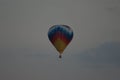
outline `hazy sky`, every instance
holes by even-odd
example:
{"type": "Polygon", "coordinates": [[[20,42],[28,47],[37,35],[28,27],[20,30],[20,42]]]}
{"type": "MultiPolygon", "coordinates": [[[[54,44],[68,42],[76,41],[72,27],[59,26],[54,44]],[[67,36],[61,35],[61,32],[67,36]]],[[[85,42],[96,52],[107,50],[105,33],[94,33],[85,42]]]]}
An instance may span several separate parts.
{"type": "Polygon", "coordinates": [[[120,35],[119,37],[120,31],[120,0],[0,0],[0,79],[3,80],[81,80],[119,80],[120,78],[120,35]],[[65,49],[62,60],[58,60],[58,53],[49,41],[47,36],[48,30],[51,26],[56,24],[63,24],[68,25],[74,30],[74,35],[73,39],[67,48],[65,49]]]}

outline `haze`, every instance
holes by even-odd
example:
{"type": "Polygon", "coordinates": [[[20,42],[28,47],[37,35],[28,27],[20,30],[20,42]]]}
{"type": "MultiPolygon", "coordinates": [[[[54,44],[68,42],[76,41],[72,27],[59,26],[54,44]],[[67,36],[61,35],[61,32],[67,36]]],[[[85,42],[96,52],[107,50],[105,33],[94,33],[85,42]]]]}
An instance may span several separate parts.
{"type": "Polygon", "coordinates": [[[119,80],[120,78],[120,35],[119,37],[120,31],[120,0],[0,0],[0,79],[3,80],[119,80]],[[74,33],[73,39],[64,52],[63,57],[61,60],[58,57],[58,53],[48,39],[47,33],[49,28],[56,24],[64,24],[69,26],[73,29],[74,33]]]}

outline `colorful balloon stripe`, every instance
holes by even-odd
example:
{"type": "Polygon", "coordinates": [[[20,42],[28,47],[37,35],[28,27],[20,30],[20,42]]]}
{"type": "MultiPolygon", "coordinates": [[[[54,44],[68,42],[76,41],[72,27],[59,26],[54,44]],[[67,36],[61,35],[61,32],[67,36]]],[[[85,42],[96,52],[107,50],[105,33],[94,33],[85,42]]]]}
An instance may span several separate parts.
{"type": "Polygon", "coordinates": [[[69,44],[73,37],[73,32],[71,28],[69,26],[65,25],[55,25],[51,27],[48,32],[48,37],[51,42],[55,47],[60,54],[62,53],[68,44],[69,44]]]}
{"type": "Polygon", "coordinates": [[[70,28],[70,27],[63,25],[56,25],[52,27],[49,29],[48,35],[50,39],[51,38],[56,34],[56,32],[60,31],[58,32],[60,32],[64,35],[65,35],[67,39],[71,40],[73,36],[73,32],[70,28]]]}
{"type": "Polygon", "coordinates": [[[60,32],[56,32],[56,34],[51,38],[51,42],[54,43],[56,40],[58,38],[62,40],[67,44],[70,42],[70,39],[66,38],[67,37],[60,32]]]}

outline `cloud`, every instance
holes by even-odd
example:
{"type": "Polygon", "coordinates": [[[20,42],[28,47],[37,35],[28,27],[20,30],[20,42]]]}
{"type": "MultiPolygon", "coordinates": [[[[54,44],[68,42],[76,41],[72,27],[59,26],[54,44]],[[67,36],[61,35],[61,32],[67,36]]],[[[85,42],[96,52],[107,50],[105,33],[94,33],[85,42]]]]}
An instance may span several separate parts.
{"type": "MultiPolygon", "coordinates": [[[[19,80],[27,80],[25,79],[34,80],[32,79],[39,80],[37,79],[46,80],[67,80],[65,79],[74,80],[82,79],[86,80],[90,79],[91,80],[95,79],[100,80],[107,80],[105,79],[113,80],[113,78],[115,79],[119,79],[119,72],[120,74],[119,68],[108,68],[108,67],[104,69],[105,68],[95,69],[103,64],[107,64],[108,66],[108,62],[103,62],[105,61],[104,59],[108,58],[108,60],[112,57],[117,59],[119,56],[119,52],[120,44],[118,43],[105,43],[100,46],[96,48],[87,50],[88,51],[81,52],[81,54],[75,55],[76,54],[71,55],[67,54],[64,54],[62,59],[58,61],[56,58],[55,52],[54,55],[55,59],[51,57],[52,54],[45,53],[46,51],[32,49],[30,48],[12,48],[1,48],[0,51],[0,73],[0,79],[3,79],[8,80],[6,79],[14,80],[18,79],[19,80]],[[115,52],[116,50],[115,57],[110,55],[113,55],[112,51],[113,52],[115,52]],[[109,55],[108,56],[108,52],[111,54],[109,55]],[[110,48],[110,52],[109,50],[110,48]]],[[[118,61],[113,61],[117,63],[113,64],[113,62],[112,62],[109,64],[115,65],[118,64],[118,61]]]]}
{"type": "Polygon", "coordinates": [[[110,0],[106,2],[106,7],[107,11],[114,13],[118,15],[120,14],[120,8],[119,4],[120,6],[120,1],[118,0],[110,0]]]}
{"type": "Polygon", "coordinates": [[[49,57],[50,56],[47,51],[40,50],[31,48],[0,48],[0,64],[3,63],[7,63],[5,62],[10,63],[15,63],[24,62],[28,60],[33,61],[37,61],[41,60],[45,58],[45,59],[49,57]]]}
{"type": "Polygon", "coordinates": [[[87,50],[88,51],[84,51],[79,54],[76,55],[76,60],[79,62],[83,62],[81,63],[92,65],[93,66],[94,65],[99,67],[102,66],[108,66],[106,67],[110,66],[109,67],[115,66],[116,67],[120,67],[120,43],[114,42],[109,42],[105,43],[95,48],[87,50]]]}

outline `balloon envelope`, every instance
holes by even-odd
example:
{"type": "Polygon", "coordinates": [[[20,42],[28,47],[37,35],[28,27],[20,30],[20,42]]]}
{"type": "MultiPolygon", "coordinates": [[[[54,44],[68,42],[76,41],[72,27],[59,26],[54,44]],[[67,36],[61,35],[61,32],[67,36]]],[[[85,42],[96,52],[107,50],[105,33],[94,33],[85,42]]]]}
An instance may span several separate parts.
{"type": "Polygon", "coordinates": [[[62,54],[64,50],[70,42],[72,40],[73,36],[73,31],[69,26],[65,25],[55,25],[51,27],[48,32],[48,37],[51,42],[60,54],[62,54]]]}

